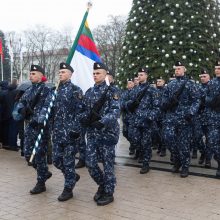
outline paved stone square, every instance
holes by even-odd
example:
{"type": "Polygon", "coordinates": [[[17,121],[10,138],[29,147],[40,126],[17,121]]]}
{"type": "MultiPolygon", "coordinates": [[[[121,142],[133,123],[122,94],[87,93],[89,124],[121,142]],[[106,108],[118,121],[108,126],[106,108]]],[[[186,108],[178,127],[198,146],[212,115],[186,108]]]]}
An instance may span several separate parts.
{"type": "Polygon", "coordinates": [[[123,166],[125,158],[120,158],[120,155],[126,154],[127,150],[126,142],[121,140],[117,149],[116,168],[117,184],[114,203],[104,207],[98,207],[93,200],[93,196],[97,189],[96,184],[92,181],[85,167],[77,171],[81,177],[74,190],[74,198],[66,202],[58,202],[57,198],[63,189],[63,177],[59,170],[50,165],[50,169],[53,173],[52,178],[47,181],[47,191],[39,195],[30,195],[29,191],[35,184],[36,178],[34,169],[29,167],[21,156],[19,152],[12,152],[0,149],[0,219],[8,219],[19,220],[28,219],[33,220],[60,219],[69,220],[76,219],[91,220],[99,219],[118,220],[122,219],[147,220],[157,220],[155,219],[170,220],[188,219],[196,220],[207,219],[220,220],[220,180],[212,178],[200,177],[192,175],[184,179],[180,178],[178,174],[174,174],[167,172],[152,170],[147,175],[140,175],[138,167],[123,166]]]}

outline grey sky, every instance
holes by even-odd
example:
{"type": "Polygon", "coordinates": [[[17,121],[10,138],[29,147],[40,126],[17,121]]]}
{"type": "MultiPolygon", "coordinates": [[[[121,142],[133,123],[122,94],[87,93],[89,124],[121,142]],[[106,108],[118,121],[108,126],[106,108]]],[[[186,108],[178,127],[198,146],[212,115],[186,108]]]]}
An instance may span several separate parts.
{"type": "MultiPolygon", "coordinates": [[[[77,31],[80,24],[86,9],[86,5],[89,0],[5,0],[1,1],[0,24],[0,30],[5,32],[10,31],[21,31],[37,24],[41,24],[57,29],[61,29],[66,26],[70,26],[74,28],[72,29],[77,31]]],[[[92,0],[93,6],[90,11],[88,19],[91,29],[95,27],[100,24],[105,24],[109,15],[120,15],[127,16],[131,8],[132,0],[92,0]]]]}

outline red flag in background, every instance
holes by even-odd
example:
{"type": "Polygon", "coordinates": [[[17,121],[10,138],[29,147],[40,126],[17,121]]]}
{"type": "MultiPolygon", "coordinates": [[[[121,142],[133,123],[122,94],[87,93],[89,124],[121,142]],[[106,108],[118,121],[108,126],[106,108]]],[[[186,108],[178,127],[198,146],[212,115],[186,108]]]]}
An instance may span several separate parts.
{"type": "Polygon", "coordinates": [[[0,55],[3,61],[3,50],[2,39],[0,37],[0,55]]]}

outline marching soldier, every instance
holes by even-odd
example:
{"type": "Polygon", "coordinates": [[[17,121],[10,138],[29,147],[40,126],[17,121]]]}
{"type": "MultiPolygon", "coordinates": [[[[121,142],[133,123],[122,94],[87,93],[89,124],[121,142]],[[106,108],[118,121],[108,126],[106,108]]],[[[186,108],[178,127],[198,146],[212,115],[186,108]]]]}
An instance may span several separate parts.
{"type": "MultiPolygon", "coordinates": [[[[24,133],[24,155],[28,163],[32,153],[32,152],[40,130],[37,123],[41,108],[43,107],[46,97],[50,90],[42,81],[42,79],[44,74],[44,70],[41,66],[37,65],[31,65],[30,74],[30,81],[32,82],[32,86],[28,89],[25,92],[19,101],[20,104],[24,107],[20,109],[20,112],[27,121],[27,124],[24,133]]],[[[34,159],[32,163],[37,172],[37,183],[35,187],[29,192],[32,194],[38,194],[46,191],[45,181],[50,178],[53,174],[48,170],[47,161],[47,147],[49,135],[48,134],[48,128],[46,128],[41,140],[39,144],[39,150],[36,154],[34,159]]]]}
{"type": "Polygon", "coordinates": [[[211,165],[211,158],[212,156],[209,148],[207,148],[206,141],[204,143],[204,141],[203,137],[206,136],[205,140],[207,140],[207,121],[208,117],[207,113],[207,109],[205,105],[205,99],[207,94],[208,88],[208,84],[210,80],[210,76],[206,69],[202,68],[201,71],[200,75],[199,75],[201,83],[198,86],[198,87],[200,94],[200,99],[201,101],[199,110],[194,122],[194,141],[196,146],[196,150],[198,148],[201,154],[200,158],[199,159],[199,164],[203,164],[205,161],[205,167],[210,169],[211,165]]]}
{"type": "Polygon", "coordinates": [[[181,177],[187,177],[189,169],[190,161],[190,146],[192,130],[192,121],[194,117],[198,111],[200,103],[199,94],[197,89],[194,83],[186,78],[185,73],[186,69],[182,62],[178,61],[175,65],[175,73],[176,79],[169,82],[163,94],[161,108],[166,114],[163,124],[163,131],[164,139],[173,157],[174,166],[172,170],[174,173],[179,172],[180,167],[182,167],[181,173],[181,177]]]}
{"type": "MultiPolygon", "coordinates": [[[[73,189],[76,183],[80,177],[75,171],[75,155],[77,151],[77,142],[80,137],[81,131],[78,118],[77,117],[82,109],[82,104],[83,94],[81,89],[77,86],[71,83],[71,77],[74,71],[70,65],[66,63],[60,63],[59,77],[60,81],[55,102],[53,107],[51,116],[52,128],[52,144],[53,156],[52,158],[54,166],[62,171],[65,180],[63,192],[61,194],[58,198],[59,201],[64,201],[68,200],[73,197],[73,189]]],[[[44,121],[46,116],[48,107],[52,99],[52,93],[50,93],[41,112],[38,122],[41,126],[44,121]]]]}
{"type": "Polygon", "coordinates": [[[130,79],[127,82],[127,90],[126,90],[122,93],[121,102],[122,117],[123,125],[123,136],[128,140],[130,144],[129,151],[129,155],[131,155],[135,154],[135,148],[133,144],[132,140],[129,135],[129,124],[130,126],[129,120],[130,120],[132,116],[131,112],[127,111],[126,108],[126,102],[128,102],[131,98],[131,93],[134,86],[134,82],[130,79]]]}
{"type": "Polygon", "coordinates": [[[152,153],[151,146],[152,148],[152,136],[153,122],[158,116],[160,110],[159,107],[159,103],[158,94],[155,88],[151,86],[147,81],[148,75],[148,70],[145,68],[140,68],[138,72],[139,85],[133,89],[131,96],[131,100],[126,103],[126,109],[132,113],[133,113],[132,119],[133,123],[131,135],[132,140],[134,141],[136,146],[139,153],[139,157],[143,157],[143,165],[140,171],[141,175],[146,173],[149,172],[149,164],[151,159],[152,153]]]}
{"type": "MultiPolygon", "coordinates": [[[[156,122],[157,130],[157,135],[158,149],[157,153],[160,154],[160,157],[165,157],[166,155],[166,147],[162,137],[162,123],[164,115],[162,113],[158,118],[156,122]]],[[[161,77],[157,79],[156,84],[156,89],[157,89],[160,101],[161,101],[165,88],[165,80],[161,77]]]]}
{"type": "Polygon", "coordinates": [[[205,100],[207,108],[207,112],[209,116],[207,119],[207,126],[208,124],[207,131],[208,131],[207,138],[207,146],[210,150],[218,164],[216,175],[217,178],[220,178],[220,129],[219,125],[220,121],[220,60],[218,60],[215,65],[215,73],[216,77],[211,80],[208,85],[207,95],[205,100]]]}
{"type": "Polygon", "coordinates": [[[86,163],[87,167],[90,175],[99,187],[94,197],[94,199],[98,205],[106,205],[114,201],[113,193],[115,188],[116,180],[114,172],[115,144],[117,144],[119,137],[119,127],[118,120],[120,116],[120,108],[119,95],[115,89],[111,86],[107,86],[105,79],[107,73],[107,69],[105,65],[101,63],[94,63],[94,68],[93,75],[95,83],[94,87],[92,87],[86,92],[84,101],[85,105],[85,110],[81,117],[81,125],[87,129],[86,163]],[[103,171],[99,168],[98,161],[100,158],[103,164],[103,171]]]}

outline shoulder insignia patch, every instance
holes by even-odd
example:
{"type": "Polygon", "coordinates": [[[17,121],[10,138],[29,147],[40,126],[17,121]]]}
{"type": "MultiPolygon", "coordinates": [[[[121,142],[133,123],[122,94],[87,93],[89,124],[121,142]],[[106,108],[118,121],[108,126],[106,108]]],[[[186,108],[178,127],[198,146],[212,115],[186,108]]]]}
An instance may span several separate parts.
{"type": "Polygon", "coordinates": [[[80,93],[79,92],[78,98],[81,99],[83,98],[83,95],[80,93]]]}
{"type": "Polygon", "coordinates": [[[118,100],[119,98],[118,94],[115,93],[113,96],[113,99],[118,100]]]}

